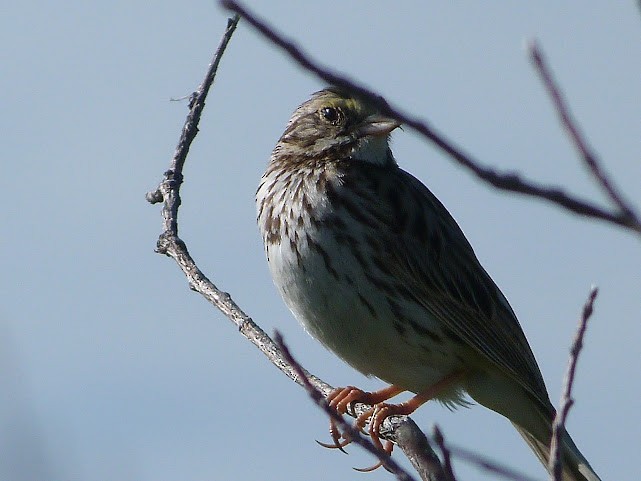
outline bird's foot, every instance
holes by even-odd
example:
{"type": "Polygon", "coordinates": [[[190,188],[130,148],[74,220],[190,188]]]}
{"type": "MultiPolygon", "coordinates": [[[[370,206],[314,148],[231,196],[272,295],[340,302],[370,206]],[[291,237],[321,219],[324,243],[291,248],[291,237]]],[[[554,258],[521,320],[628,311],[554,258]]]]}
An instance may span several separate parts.
{"type": "MultiPolygon", "coordinates": [[[[383,465],[385,459],[391,455],[393,448],[393,443],[387,440],[384,446],[380,438],[380,429],[387,418],[394,415],[409,415],[427,401],[435,397],[444,390],[459,382],[464,375],[465,371],[456,371],[446,376],[436,383],[423,390],[407,401],[399,404],[389,404],[384,402],[405,390],[393,384],[384,389],[373,392],[366,392],[352,386],[336,389],[329,394],[327,398],[330,407],[334,408],[341,415],[347,413],[349,406],[356,402],[372,405],[370,409],[357,416],[353,426],[363,433],[365,425],[369,423],[369,429],[368,433],[374,445],[384,453],[385,457],[377,464],[368,468],[356,469],[360,471],[367,472],[372,471],[383,465]]],[[[330,433],[334,444],[318,443],[325,447],[339,449],[344,452],[343,448],[352,442],[347,433],[341,433],[334,421],[330,419],[330,433]]]]}
{"type": "MultiPolygon", "coordinates": [[[[381,450],[386,456],[390,455],[393,449],[393,442],[387,441],[383,444],[380,439],[380,427],[386,418],[396,412],[391,408],[399,405],[386,404],[383,402],[402,392],[402,388],[392,385],[384,389],[373,392],[367,392],[353,386],[336,389],[329,394],[327,398],[329,405],[342,415],[347,412],[351,404],[356,402],[373,405],[372,408],[359,415],[354,423],[354,428],[365,434],[364,428],[369,419],[370,425],[369,434],[375,446],[381,450]]],[[[334,421],[330,419],[330,434],[332,438],[332,443],[322,443],[317,441],[320,445],[328,448],[337,449],[346,452],[343,448],[352,442],[348,433],[342,433],[334,421]]],[[[367,468],[354,468],[359,471],[366,472],[372,471],[383,465],[382,461],[371,467],[367,468]]]]}

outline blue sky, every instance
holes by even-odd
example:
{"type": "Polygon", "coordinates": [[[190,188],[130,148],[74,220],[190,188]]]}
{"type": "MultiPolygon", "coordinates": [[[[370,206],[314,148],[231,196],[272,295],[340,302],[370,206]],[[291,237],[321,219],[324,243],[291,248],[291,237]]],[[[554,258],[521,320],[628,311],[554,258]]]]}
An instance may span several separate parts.
{"type": "MultiPolygon", "coordinates": [[[[350,456],[320,448],[313,439],[327,440],[327,421],[301,390],[270,365],[223,316],[190,291],[175,264],[153,252],[160,229],[159,208],[144,201],[168,165],[186,114],[186,104],[168,100],[190,94],[201,80],[229,16],[212,1],[104,2],[26,2],[7,3],[0,21],[3,162],[2,261],[0,329],[0,479],[183,481],[237,479],[391,479],[383,470],[364,476],[349,468],[371,464],[371,457],[350,446],[350,456]]],[[[523,47],[528,39],[538,38],[581,126],[618,186],[641,209],[641,104],[638,99],[641,15],[635,2],[534,2],[526,3],[436,2],[295,2],[274,1],[249,4],[319,60],[366,83],[403,108],[418,114],[487,164],[549,182],[596,201],[604,197],[586,173],[561,128],[523,47]]],[[[570,341],[591,284],[601,288],[580,363],[569,430],[602,479],[635,480],[641,401],[638,367],[641,335],[641,245],[637,237],[601,223],[573,216],[545,203],[494,191],[481,184],[408,129],[393,133],[393,149],[400,165],[428,185],[457,219],[487,269],[512,303],[540,364],[553,401],[559,397],[570,341]]],[[[295,106],[324,85],[298,67],[241,22],[224,58],[185,170],[180,233],[202,269],[269,333],[278,326],[301,363],[331,384],[378,388],[382,383],[363,378],[307,336],[289,314],[271,284],[255,222],[253,195],[271,150],[295,106]]],[[[479,406],[455,411],[428,404],[412,417],[428,431],[437,422],[448,440],[544,479],[545,473],[508,422],[479,406]]],[[[492,479],[471,466],[456,461],[459,479],[492,479]]]]}

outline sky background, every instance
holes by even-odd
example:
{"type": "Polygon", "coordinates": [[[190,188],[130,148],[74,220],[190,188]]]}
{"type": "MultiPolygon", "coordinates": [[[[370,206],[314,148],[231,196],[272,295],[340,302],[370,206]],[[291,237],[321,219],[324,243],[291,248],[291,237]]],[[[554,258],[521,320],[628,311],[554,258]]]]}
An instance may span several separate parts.
{"type": "MultiPolygon", "coordinates": [[[[172,156],[188,106],[168,99],[189,95],[200,82],[229,17],[214,1],[6,2],[0,16],[2,178],[0,313],[0,480],[122,480],[151,481],[391,479],[383,470],[365,476],[350,469],[373,464],[371,457],[350,446],[349,456],[319,447],[313,439],[328,440],[326,419],[301,390],[266,361],[223,316],[190,290],[174,262],[153,252],[161,226],[160,207],[146,204],[145,193],[156,187],[172,156]]],[[[538,38],[585,134],[628,199],[641,209],[641,101],[641,15],[636,1],[607,2],[449,2],[252,2],[248,3],[320,61],[365,82],[399,106],[422,117],[483,162],[602,202],[603,196],[586,173],[561,127],[523,48],[528,39],[538,38]]],[[[582,219],[543,202],[496,191],[480,183],[409,129],[393,133],[393,149],[400,165],[426,183],[458,220],[480,259],[511,302],[530,341],[555,404],[559,397],[571,338],[591,284],[601,288],[580,363],[568,429],[603,480],[637,480],[641,401],[640,363],[641,315],[641,245],[640,238],[596,221],[582,219]]],[[[225,55],[186,166],[179,231],[200,267],[269,333],[280,328],[294,354],[311,371],[332,384],[380,388],[380,381],[365,379],[308,337],[287,311],[271,283],[255,221],[254,193],[273,147],[294,108],[324,84],[300,69],[241,22],[225,55]]],[[[437,422],[451,443],[474,450],[544,480],[545,473],[508,421],[479,406],[453,412],[429,403],[412,416],[427,432],[437,422]]],[[[494,479],[472,466],[454,461],[460,481],[494,479]]]]}

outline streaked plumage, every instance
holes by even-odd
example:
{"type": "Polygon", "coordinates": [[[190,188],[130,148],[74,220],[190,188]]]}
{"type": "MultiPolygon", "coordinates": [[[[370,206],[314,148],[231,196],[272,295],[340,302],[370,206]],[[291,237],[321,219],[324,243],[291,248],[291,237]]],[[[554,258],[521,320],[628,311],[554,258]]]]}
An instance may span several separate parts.
{"type": "MultiPolygon", "coordinates": [[[[320,91],[297,109],[275,148],[257,192],[258,222],[274,282],[292,313],[314,337],[356,369],[417,394],[456,372],[462,376],[435,397],[450,407],[465,403],[465,392],[477,402],[509,418],[544,463],[554,410],[533,354],[510,305],[478,261],[468,241],[448,211],[422,183],[398,167],[388,146],[389,133],[400,124],[379,114],[373,104],[335,88],[320,91]]],[[[564,446],[567,480],[599,480],[567,435],[564,446]]]]}

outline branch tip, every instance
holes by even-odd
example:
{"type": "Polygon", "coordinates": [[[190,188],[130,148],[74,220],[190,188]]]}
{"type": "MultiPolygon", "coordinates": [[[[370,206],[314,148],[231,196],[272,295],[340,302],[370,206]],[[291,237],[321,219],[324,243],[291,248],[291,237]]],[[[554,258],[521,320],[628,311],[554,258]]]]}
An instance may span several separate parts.
{"type": "Polygon", "coordinates": [[[584,337],[587,329],[587,323],[594,311],[594,303],[598,293],[598,288],[592,285],[588,297],[583,307],[582,312],[570,350],[570,354],[566,371],[563,390],[561,397],[559,406],[552,425],[552,432],[548,465],[548,469],[554,481],[562,481],[562,437],[565,430],[565,426],[570,409],[575,403],[572,394],[579,355],[582,349],[584,337]]]}

